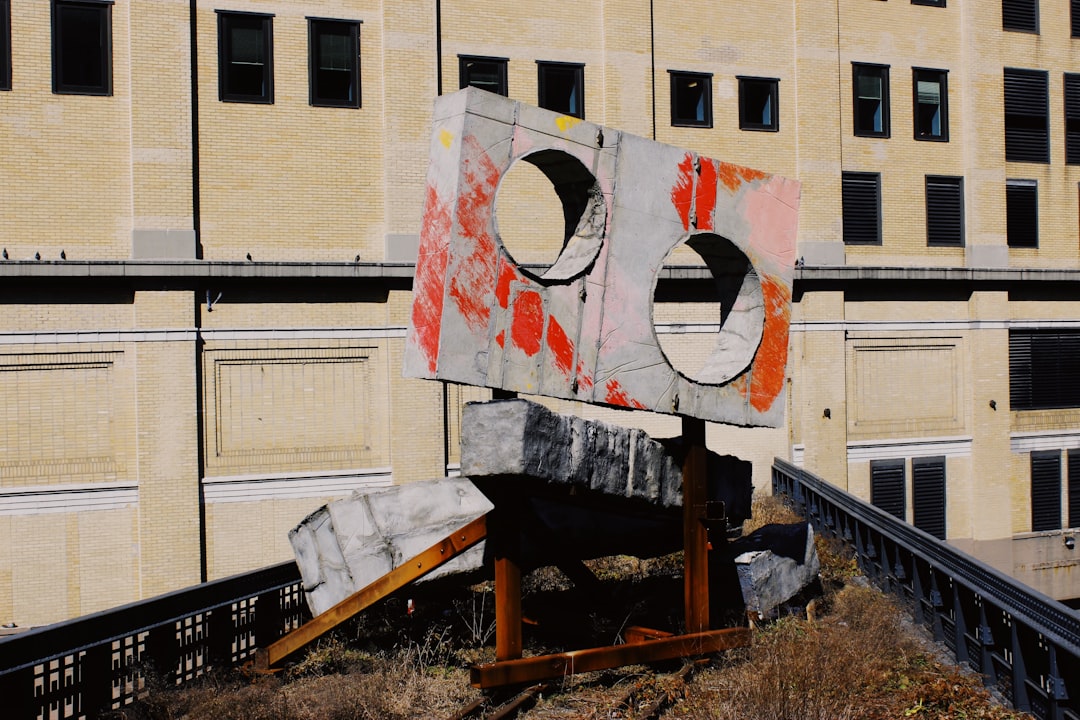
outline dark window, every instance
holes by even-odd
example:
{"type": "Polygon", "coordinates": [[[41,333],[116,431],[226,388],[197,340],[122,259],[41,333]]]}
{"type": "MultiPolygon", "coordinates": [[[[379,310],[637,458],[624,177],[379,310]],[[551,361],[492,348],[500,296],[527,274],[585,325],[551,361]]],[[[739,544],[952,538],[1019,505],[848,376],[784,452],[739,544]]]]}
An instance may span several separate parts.
{"type": "Polygon", "coordinates": [[[911,0],[911,3],[917,5],[921,5],[937,7],[946,7],[946,0],[911,0]]]}
{"type": "Polygon", "coordinates": [[[273,91],[272,15],[218,12],[219,87],[219,99],[223,101],[259,103],[273,103],[273,91]]]}
{"type": "Polygon", "coordinates": [[[778,131],[778,80],[766,78],[739,77],[739,106],[740,130],[778,131]]]}
{"type": "Polygon", "coordinates": [[[1067,164],[1080,164],[1080,75],[1065,73],[1064,78],[1065,132],[1065,151],[1067,164]]]}
{"type": "Polygon", "coordinates": [[[871,461],[871,504],[892,515],[902,520],[906,520],[905,473],[905,460],[888,460],[886,461],[871,461]]]}
{"type": "Polygon", "coordinates": [[[670,92],[671,100],[671,125],[676,126],[708,127],[712,126],[711,74],[669,71],[671,84],[670,92]]]}
{"type": "Polygon", "coordinates": [[[1038,218],[1037,185],[1035,180],[1006,180],[1007,245],[1011,247],[1024,248],[1038,248],[1038,218]]]}
{"type": "Polygon", "coordinates": [[[1055,451],[1031,452],[1031,511],[1032,531],[1043,531],[1061,529],[1062,512],[1061,503],[1061,452],[1055,451]]]}
{"type": "Polygon", "coordinates": [[[1039,27],[1038,0],[1002,0],[1002,9],[1003,29],[1015,31],[1038,33],[1039,27]]]}
{"type": "Polygon", "coordinates": [[[929,458],[912,458],[913,522],[914,526],[941,540],[946,539],[946,462],[944,457],[933,457],[929,458]]]}
{"type": "Polygon", "coordinates": [[[1004,68],[1005,160],[1010,161],[1047,163],[1049,159],[1048,74],[1044,71],[1004,68]]]}
{"type": "Polygon", "coordinates": [[[1075,38],[1080,37],[1080,0],[1070,0],[1071,37],[1075,38]]]}
{"type": "Polygon", "coordinates": [[[1080,450],[1070,449],[1067,454],[1067,466],[1068,478],[1067,483],[1068,521],[1067,526],[1072,528],[1080,527],[1080,450]]]}
{"type": "Polygon", "coordinates": [[[314,106],[350,107],[360,108],[359,58],[359,22],[309,18],[309,103],[314,106]]]}
{"type": "Polygon", "coordinates": [[[10,0],[0,0],[0,90],[11,90],[11,53],[10,30],[10,0]]]}
{"type": "Polygon", "coordinates": [[[853,63],[854,119],[854,132],[855,136],[878,137],[889,137],[889,70],[888,66],[853,63]]]}
{"type": "Polygon", "coordinates": [[[469,56],[459,56],[459,76],[460,88],[474,87],[504,96],[508,96],[507,69],[508,60],[504,58],[469,56]]]}
{"type": "Polygon", "coordinates": [[[959,177],[927,176],[925,180],[926,190],[926,206],[927,242],[928,246],[938,246],[959,247],[964,245],[963,178],[959,177]]]}
{"type": "Polygon", "coordinates": [[[52,70],[53,92],[60,94],[112,95],[111,38],[111,14],[112,4],[107,2],[74,2],[66,0],[55,0],[52,5],[52,70]]]}
{"type": "Polygon", "coordinates": [[[564,63],[538,62],[538,103],[540,107],[574,117],[584,118],[584,104],[583,100],[584,84],[584,65],[564,63]]]}
{"type": "Polygon", "coordinates": [[[947,71],[928,69],[913,69],[913,75],[915,140],[947,141],[949,137],[948,128],[947,71]]]}
{"type": "Polygon", "coordinates": [[[880,175],[876,173],[845,172],[842,176],[842,194],[843,240],[845,244],[855,244],[872,245],[881,243],[880,188],[880,175]]]}
{"type": "Polygon", "coordinates": [[[1037,330],[1017,329],[1009,331],[1009,360],[1010,404],[1013,411],[1026,410],[1055,409],[1080,407],[1080,330],[1037,330]]]}

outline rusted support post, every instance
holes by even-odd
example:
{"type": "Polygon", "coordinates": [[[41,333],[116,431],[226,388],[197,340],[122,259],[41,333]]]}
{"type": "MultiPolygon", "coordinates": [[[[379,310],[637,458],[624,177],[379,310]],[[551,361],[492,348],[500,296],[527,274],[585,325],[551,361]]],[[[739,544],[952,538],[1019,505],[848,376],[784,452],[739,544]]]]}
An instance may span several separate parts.
{"type": "MultiPolygon", "coordinates": [[[[522,503],[519,489],[503,484],[493,500],[495,507],[490,513],[489,542],[494,560],[496,639],[496,657],[498,661],[514,660],[522,657],[521,573],[520,564],[521,538],[520,534],[522,503]]],[[[495,400],[517,398],[517,392],[495,389],[492,394],[495,400]]]]}
{"type": "Polygon", "coordinates": [[[683,478],[684,598],[686,633],[697,633],[708,631],[709,625],[708,531],[705,522],[707,497],[705,420],[697,418],[682,417],[682,436],[685,452],[682,471],[683,478]]]}

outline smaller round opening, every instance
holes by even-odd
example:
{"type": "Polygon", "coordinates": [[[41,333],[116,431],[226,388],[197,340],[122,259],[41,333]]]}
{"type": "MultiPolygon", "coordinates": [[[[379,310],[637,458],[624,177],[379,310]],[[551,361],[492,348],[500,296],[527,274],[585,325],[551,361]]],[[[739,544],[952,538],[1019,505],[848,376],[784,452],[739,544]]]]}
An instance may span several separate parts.
{"type": "Polygon", "coordinates": [[[542,150],[522,157],[513,163],[500,182],[495,201],[495,223],[498,239],[513,261],[527,274],[537,279],[553,282],[568,280],[585,272],[596,258],[602,244],[607,215],[606,204],[595,177],[573,156],[559,150],[542,150]]]}
{"type": "Polygon", "coordinates": [[[705,264],[712,276],[712,283],[676,296],[653,296],[653,322],[658,344],[674,369],[687,378],[702,384],[719,385],[731,380],[749,367],[760,344],[764,326],[764,301],[759,277],[745,254],[727,239],[711,233],[701,233],[690,236],[672,250],[665,262],[665,267],[705,264]]]}

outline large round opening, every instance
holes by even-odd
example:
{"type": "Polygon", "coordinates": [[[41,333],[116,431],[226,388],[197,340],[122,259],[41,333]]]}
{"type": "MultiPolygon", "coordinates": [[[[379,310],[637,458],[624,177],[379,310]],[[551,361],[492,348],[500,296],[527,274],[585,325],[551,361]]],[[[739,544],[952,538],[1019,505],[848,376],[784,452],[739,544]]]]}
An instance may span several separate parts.
{"type": "Polygon", "coordinates": [[[702,384],[723,384],[746,370],[752,361],[762,338],[764,323],[764,303],[760,280],[745,254],[727,239],[709,232],[690,236],[670,253],[664,264],[665,268],[705,265],[712,277],[712,282],[693,283],[691,292],[669,293],[658,291],[653,296],[653,321],[658,344],[674,369],[689,379],[702,384]]]}
{"type": "Polygon", "coordinates": [[[522,157],[513,163],[500,182],[495,201],[495,225],[499,240],[514,262],[527,274],[546,281],[565,281],[586,272],[601,248],[606,220],[606,206],[595,177],[573,156],[559,150],[543,150],[522,157]]]}

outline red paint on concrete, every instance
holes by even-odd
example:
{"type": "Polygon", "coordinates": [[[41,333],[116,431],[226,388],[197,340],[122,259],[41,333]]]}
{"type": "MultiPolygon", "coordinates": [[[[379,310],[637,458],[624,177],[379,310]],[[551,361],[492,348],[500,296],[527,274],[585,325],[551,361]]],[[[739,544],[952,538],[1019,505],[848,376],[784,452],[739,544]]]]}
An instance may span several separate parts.
{"type": "Polygon", "coordinates": [[[788,347],[788,333],[790,322],[790,287],[763,273],[761,280],[765,309],[765,316],[762,340],[753,364],[749,392],[750,405],[760,413],[769,409],[784,387],[788,347]]]}
{"type": "Polygon", "coordinates": [[[505,330],[501,330],[498,334],[495,339],[496,343],[498,344],[500,348],[505,348],[505,330]]]}
{"type": "Polygon", "coordinates": [[[717,182],[718,178],[715,161],[705,158],[700,158],[700,170],[696,195],[696,226],[698,230],[709,231],[713,230],[713,216],[716,204],[717,182]]]}
{"type": "Polygon", "coordinates": [[[459,228],[459,236],[466,242],[462,259],[455,264],[450,282],[449,294],[468,326],[476,332],[484,330],[490,317],[488,298],[494,284],[496,265],[495,241],[490,231],[493,201],[499,178],[499,170],[474,136],[463,137],[461,165],[462,190],[459,194],[455,215],[459,228]]]}
{"type": "Polygon", "coordinates": [[[569,377],[572,367],[574,351],[574,344],[567,335],[561,325],[553,315],[548,319],[547,344],[551,351],[556,368],[569,377]]]}
{"type": "Polygon", "coordinates": [[[683,160],[678,165],[679,172],[676,181],[671,190],[671,200],[682,222],[684,230],[688,230],[690,225],[690,212],[693,199],[693,178],[694,174],[692,153],[686,153],[683,160]]]}
{"type": "Polygon", "coordinates": [[[617,379],[611,379],[605,385],[607,392],[605,400],[608,404],[639,409],[646,409],[646,406],[637,400],[630,398],[624,388],[623,389],[617,379]]]}
{"type": "Polygon", "coordinates": [[[513,303],[513,316],[511,328],[511,337],[512,343],[530,357],[535,355],[540,349],[543,330],[544,311],[542,298],[538,292],[529,290],[519,293],[513,303]]]}
{"type": "Polygon", "coordinates": [[[750,182],[769,177],[768,173],[742,166],[721,162],[719,165],[719,179],[731,192],[735,192],[744,182],[750,182]]]}
{"type": "Polygon", "coordinates": [[[427,185],[424,215],[422,222],[422,240],[420,244],[420,253],[423,257],[418,260],[414,288],[415,294],[412,310],[412,322],[418,347],[426,360],[429,372],[436,372],[439,347],[440,328],[443,311],[445,276],[448,258],[447,240],[450,230],[451,218],[449,205],[439,198],[436,187],[427,185]]]}
{"type": "Polygon", "coordinates": [[[518,274],[514,266],[508,262],[505,258],[500,255],[499,268],[495,291],[495,295],[500,307],[504,309],[508,308],[511,282],[515,280],[524,280],[524,278],[518,274]]]}

